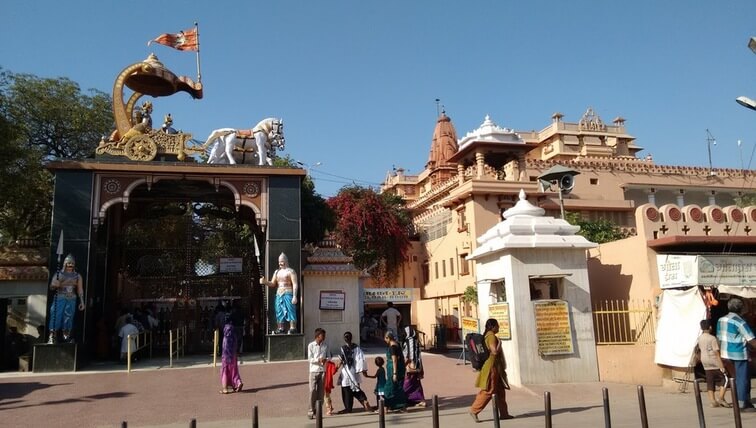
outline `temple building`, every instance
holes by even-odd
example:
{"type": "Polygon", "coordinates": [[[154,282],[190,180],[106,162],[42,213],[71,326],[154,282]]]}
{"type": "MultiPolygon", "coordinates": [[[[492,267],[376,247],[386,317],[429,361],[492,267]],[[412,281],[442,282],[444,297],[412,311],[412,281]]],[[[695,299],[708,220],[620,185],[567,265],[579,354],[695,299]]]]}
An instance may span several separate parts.
{"type": "MultiPolygon", "coordinates": [[[[561,201],[566,212],[578,213],[585,220],[607,219],[618,226],[639,249],[646,274],[633,276],[620,292],[614,281],[625,263],[636,263],[635,256],[619,250],[612,253],[611,263],[619,263],[611,277],[606,266],[607,254],[601,260],[604,244],[586,254],[591,280],[591,301],[594,311],[605,303],[604,299],[646,299],[651,301],[653,316],[658,318],[660,288],[655,255],[661,254],[708,254],[725,251],[753,255],[756,238],[751,232],[756,224],[754,208],[737,208],[739,198],[753,193],[754,170],[657,165],[650,155],[638,156],[643,149],[625,128],[625,119],[618,117],[607,124],[590,107],[577,122],[567,122],[561,113],[554,113],[550,124],[539,131],[520,131],[500,126],[487,115],[479,127],[458,138],[452,121],[444,112],[439,115],[433,134],[429,158],[422,172],[409,176],[402,167],[388,172],[380,190],[402,196],[410,211],[421,240],[414,245],[395,286],[420,288],[421,299],[412,303],[412,322],[421,331],[434,333],[429,341],[458,340],[464,317],[478,318],[483,311],[463,296],[471,286],[476,291],[484,278],[479,278],[473,255],[481,244],[477,239],[502,221],[502,213],[516,205],[521,189],[531,205],[544,209],[546,217],[561,218],[560,194],[555,187],[546,188],[538,178],[556,167],[570,170],[570,191],[562,192],[561,201]],[[641,238],[638,223],[648,219],[637,213],[652,206],[660,216],[653,228],[644,223],[641,238]],[[438,338],[440,327],[446,337],[438,338]]],[[[557,290],[564,278],[538,278],[540,283],[548,283],[542,291],[531,281],[531,292],[557,290]]],[[[606,336],[597,334],[597,344],[606,336]]]]}

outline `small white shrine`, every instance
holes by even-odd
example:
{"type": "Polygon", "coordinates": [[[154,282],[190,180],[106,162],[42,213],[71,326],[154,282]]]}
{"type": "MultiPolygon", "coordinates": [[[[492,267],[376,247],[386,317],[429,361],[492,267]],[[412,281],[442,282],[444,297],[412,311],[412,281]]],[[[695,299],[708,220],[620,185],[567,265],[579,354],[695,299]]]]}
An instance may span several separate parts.
{"type": "Polygon", "coordinates": [[[500,326],[499,335],[507,362],[509,381],[515,385],[598,381],[599,376],[593,327],[586,250],[598,246],[576,233],[581,229],[564,220],[544,216],[544,210],[529,203],[522,189],[517,204],[503,213],[503,220],[478,238],[478,247],[468,258],[476,263],[479,320],[481,333],[488,318],[497,318],[500,326]]]}

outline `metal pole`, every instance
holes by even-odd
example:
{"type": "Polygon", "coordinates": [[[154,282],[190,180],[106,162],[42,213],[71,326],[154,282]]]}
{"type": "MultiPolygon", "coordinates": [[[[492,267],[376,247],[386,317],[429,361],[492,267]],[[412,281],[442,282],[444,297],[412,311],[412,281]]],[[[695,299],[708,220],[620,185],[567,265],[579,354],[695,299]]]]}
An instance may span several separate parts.
{"type": "Polygon", "coordinates": [[[500,428],[499,410],[498,405],[498,398],[497,394],[492,394],[492,402],[493,416],[494,428],[500,428]]]}
{"type": "Polygon", "coordinates": [[[190,420],[189,427],[192,428],[196,428],[197,424],[195,417],[190,420]]]}
{"type": "Polygon", "coordinates": [[[434,394],[432,400],[432,424],[433,428],[439,428],[439,419],[438,396],[434,394]]]}
{"type": "Polygon", "coordinates": [[[648,420],[645,399],[644,390],[642,385],[638,385],[637,388],[638,395],[639,405],[641,420],[641,424],[642,428],[648,428],[648,420]]]}
{"type": "Polygon", "coordinates": [[[121,426],[121,428],[127,428],[128,425],[126,421],[122,421],[121,426]]]}
{"type": "Polygon", "coordinates": [[[381,398],[378,403],[379,411],[379,428],[385,428],[386,424],[385,423],[385,403],[383,398],[381,398]]]}
{"type": "Polygon", "coordinates": [[[316,403],[316,428],[322,428],[323,426],[323,405],[322,400],[317,400],[316,403]]]}
{"type": "Polygon", "coordinates": [[[700,428],[705,428],[706,426],[703,409],[702,401],[700,393],[699,379],[695,379],[693,383],[694,387],[695,398],[700,428]]]}
{"type": "Polygon", "coordinates": [[[215,328],[214,332],[213,349],[213,367],[216,367],[217,363],[217,355],[219,336],[219,330],[215,328]]]}
{"type": "Polygon", "coordinates": [[[605,422],[605,428],[611,428],[611,423],[610,406],[609,401],[608,388],[605,387],[602,389],[603,397],[604,416],[605,422]]]}
{"type": "Polygon", "coordinates": [[[173,366],[172,361],[173,363],[173,331],[169,329],[169,367],[173,366]]]}
{"type": "Polygon", "coordinates": [[[562,190],[561,186],[557,183],[559,199],[560,209],[561,215],[561,219],[565,219],[565,215],[563,197],[562,190]]]}
{"type": "Polygon", "coordinates": [[[256,404],[253,408],[253,417],[252,424],[253,428],[259,428],[259,427],[258,406],[256,404]]]}
{"type": "Polygon", "coordinates": [[[732,400],[734,420],[736,428],[742,428],[742,423],[739,405],[736,384],[737,378],[733,377],[730,382],[731,396],[732,400]]]}
{"type": "Polygon", "coordinates": [[[545,428],[552,428],[552,417],[551,400],[550,391],[546,391],[544,394],[544,406],[545,424],[545,428]]]}
{"type": "Polygon", "coordinates": [[[131,339],[132,335],[130,334],[128,335],[127,336],[127,372],[130,373],[131,369],[131,355],[132,351],[131,346],[131,339]]]}

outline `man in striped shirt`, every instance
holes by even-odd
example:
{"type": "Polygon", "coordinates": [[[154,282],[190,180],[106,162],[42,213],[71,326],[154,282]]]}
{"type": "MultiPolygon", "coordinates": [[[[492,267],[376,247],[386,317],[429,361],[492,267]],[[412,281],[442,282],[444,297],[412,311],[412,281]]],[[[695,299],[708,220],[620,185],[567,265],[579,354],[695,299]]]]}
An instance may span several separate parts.
{"type": "Polygon", "coordinates": [[[748,353],[748,345],[756,348],[756,337],[744,319],[740,316],[744,307],[743,300],[733,297],[728,302],[729,313],[719,319],[717,326],[717,337],[720,342],[721,357],[729,367],[730,375],[735,377],[735,387],[737,392],[738,404],[742,412],[756,412],[750,398],[750,380],[748,353]]]}

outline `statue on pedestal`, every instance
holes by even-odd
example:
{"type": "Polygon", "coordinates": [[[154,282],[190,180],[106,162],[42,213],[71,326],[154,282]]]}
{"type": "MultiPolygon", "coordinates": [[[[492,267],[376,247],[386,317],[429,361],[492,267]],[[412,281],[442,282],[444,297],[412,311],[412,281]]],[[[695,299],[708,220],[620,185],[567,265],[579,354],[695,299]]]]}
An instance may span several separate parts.
{"type": "Polygon", "coordinates": [[[273,274],[269,282],[263,277],[260,282],[272,288],[277,288],[275,302],[275,310],[277,326],[274,334],[283,334],[288,331],[288,334],[292,334],[297,333],[297,311],[296,306],[298,302],[298,283],[296,271],[289,267],[288,258],[285,253],[281,253],[278,260],[279,267],[273,274]],[[288,330],[285,328],[288,322],[288,330]]]}
{"type": "Polygon", "coordinates": [[[70,254],[64,259],[63,266],[63,270],[56,272],[50,284],[50,288],[56,291],[50,311],[50,316],[48,325],[49,331],[49,338],[48,343],[52,344],[56,342],[59,330],[63,333],[63,342],[71,342],[72,340],[70,335],[72,330],[76,306],[77,298],[79,299],[78,310],[83,311],[85,307],[83,289],[83,280],[80,274],[75,271],[75,258],[70,254]]]}

